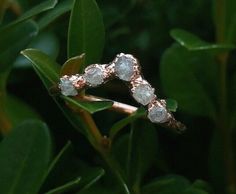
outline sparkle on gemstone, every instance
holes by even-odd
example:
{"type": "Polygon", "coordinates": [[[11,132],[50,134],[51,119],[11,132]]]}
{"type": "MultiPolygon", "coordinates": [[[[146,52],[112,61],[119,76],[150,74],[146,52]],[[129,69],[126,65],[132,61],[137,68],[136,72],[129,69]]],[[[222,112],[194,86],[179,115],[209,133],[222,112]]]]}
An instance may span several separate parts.
{"type": "Polygon", "coordinates": [[[101,68],[95,66],[93,67],[89,67],[89,69],[85,70],[84,78],[88,84],[92,87],[98,86],[98,85],[102,84],[104,80],[103,76],[103,72],[101,68]]]}
{"type": "Polygon", "coordinates": [[[166,108],[159,106],[156,105],[154,106],[149,110],[148,114],[148,118],[149,118],[151,122],[156,123],[162,123],[166,122],[168,118],[168,114],[166,108]]]}
{"type": "Polygon", "coordinates": [[[115,72],[118,77],[122,80],[126,81],[130,81],[134,73],[134,63],[132,59],[133,58],[130,58],[124,55],[120,55],[122,56],[118,56],[118,58],[116,62],[115,63],[115,72]]]}
{"type": "Polygon", "coordinates": [[[133,92],[133,96],[136,101],[143,105],[147,105],[148,104],[155,98],[154,89],[148,84],[141,84],[136,87],[135,88],[133,92]]]}
{"type": "Polygon", "coordinates": [[[69,76],[65,76],[61,78],[60,77],[60,81],[59,88],[61,89],[61,93],[66,96],[76,96],[78,93],[74,86],[73,85],[73,80],[74,82],[77,78],[76,76],[68,77],[69,76]]]}

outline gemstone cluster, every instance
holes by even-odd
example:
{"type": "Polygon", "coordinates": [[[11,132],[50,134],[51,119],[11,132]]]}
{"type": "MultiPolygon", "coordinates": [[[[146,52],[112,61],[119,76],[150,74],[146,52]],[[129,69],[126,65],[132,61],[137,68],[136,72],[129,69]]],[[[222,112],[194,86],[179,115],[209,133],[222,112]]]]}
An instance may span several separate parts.
{"type": "Polygon", "coordinates": [[[130,54],[119,53],[116,57],[111,63],[107,64],[95,64],[88,66],[85,70],[84,74],[80,75],[66,76],[68,75],[63,76],[60,80],[59,87],[63,95],[68,96],[76,96],[78,93],[78,91],[87,87],[96,87],[103,84],[107,81],[112,79],[116,77],[125,82],[129,86],[132,95],[135,100],[142,105],[147,107],[147,117],[151,122],[156,123],[166,123],[167,126],[173,125],[177,125],[178,123],[174,118],[172,114],[168,111],[165,104],[165,100],[157,99],[154,88],[145,80],[141,73],[141,69],[138,60],[130,54]]]}

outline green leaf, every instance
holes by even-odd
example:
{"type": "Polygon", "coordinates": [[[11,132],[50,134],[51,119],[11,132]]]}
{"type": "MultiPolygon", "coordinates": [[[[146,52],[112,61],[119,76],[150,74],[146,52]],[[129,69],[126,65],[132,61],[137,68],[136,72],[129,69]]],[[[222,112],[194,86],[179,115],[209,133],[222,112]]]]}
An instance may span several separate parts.
{"type": "Polygon", "coordinates": [[[162,85],[164,90],[167,95],[177,100],[179,108],[183,111],[196,115],[207,116],[214,119],[216,114],[214,105],[213,100],[217,94],[217,65],[215,60],[213,56],[206,52],[202,51],[196,52],[191,52],[179,45],[175,44],[166,50],[161,60],[160,70],[162,85]]]}
{"type": "Polygon", "coordinates": [[[24,49],[27,45],[32,39],[32,38],[36,36],[38,32],[38,29],[37,24],[31,21],[26,21],[24,22],[9,26],[0,30],[0,71],[6,71],[6,69],[10,68],[16,57],[22,49],[24,49]]]}
{"type": "Polygon", "coordinates": [[[71,58],[66,61],[63,65],[61,69],[61,73],[60,74],[61,76],[66,75],[71,75],[78,74],[81,67],[84,63],[85,54],[81,54],[81,55],[74,57],[71,58]]]}
{"type": "Polygon", "coordinates": [[[176,100],[172,99],[166,99],[166,106],[168,110],[172,112],[176,112],[177,108],[178,108],[178,104],[176,100]]]}
{"type": "Polygon", "coordinates": [[[17,20],[10,24],[11,25],[15,25],[13,24],[19,23],[26,20],[31,18],[41,13],[50,9],[54,8],[57,3],[57,0],[47,0],[49,1],[45,1],[36,6],[31,9],[27,11],[17,20]]]}
{"type": "Polygon", "coordinates": [[[37,69],[41,74],[47,78],[51,85],[48,85],[48,87],[50,87],[54,84],[57,84],[59,80],[59,75],[60,69],[59,65],[50,58],[47,55],[40,51],[36,49],[27,49],[21,52],[21,54],[25,56],[33,65],[33,67],[37,69]]]}
{"type": "Polygon", "coordinates": [[[76,107],[77,108],[85,110],[92,114],[96,112],[104,110],[112,107],[113,103],[112,101],[97,101],[87,102],[76,99],[71,97],[61,96],[62,100],[63,99],[70,104],[76,107]]]}
{"type": "Polygon", "coordinates": [[[180,44],[186,48],[190,50],[196,51],[199,50],[217,50],[221,51],[234,49],[236,48],[235,45],[231,44],[215,44],[209,43],[203,40],[202,40],[198,37],[197,36],[186,31],[181,29],[175,29],[170,32],[171,36],[180,44]]]}
{"type": "Polygon", "coordinates": [[[67,0],[65,1],[60,1],[52,10],[48,11],[48,13],[39,19],[38,23],[40,31],[42,30],[53,22],[58,18],[64,14],[72,9],[73,1],[74,0],[67,0]]]}
{"type": "Polygon", "coordinates": [[[48,194],[56,194],[65,192],[74,187],[78,185],[81,179],[81,177],[80,177],[76,178],[76,179],[65,184],[61,186],[51,190],[45,193],[48,194]]]}
{"type": "Polygon", "coordinates": [[[110,134],[109,136],[112,140],[116,136],[119,131],[129,124],[137,119],[146,115],[146,112],[144,108],[139,108],[136,112],[119,121],[112,126],[109,133],[110,134]]]}
{"type": "Polygon", "coordinates": [[[26,121],[21,124],[17,127],[13,129],[11,133],[1,142],[0,147],[0,175],[0,193],[9,194],[29,194],[36,194],[41,186],[45,171],[46,171],[49,163],[51,152],[51,142],[48,129],[45,124],[39,121],[35,121],[26,121]]]}
{"type": "Polygon", "coordinates": [[[158,141],[157,137],[157,133],[155,127],[149,122],[148,122],[139,121],[135,122],[131,129],[130,135],[130,139],[128,149],[127,170],[128,179],[133,187],[139,187],[143,177],[147,171],[148,170],[149,170],[154,161],[156,157],[157,151],[157,141],[158,141]]]}
{"type": "MultiPolygon", "coordinates": [[[[46,54],[38,50],[34,49],[27,49],[21,52],[25,57],[31,61],[34,68],[36,72],[44,84],[49,92],[52,86],[56,86],[58,84],[59,78],[60,66],[46,54]]],[[[87,133],[87,127],[84,123],[80,116],[72,112],[68,108],[65,104],[65,103],[55,96],[52,96],[54,100],[66,117],[73,126],[76,129],[88,137],[90,133],[87,133]]]]}
{"type": "Polygon", "coordinates": [[[157,193],[164,194],[181,194],[190,186],[190,182],[185,178],[181,176],[175,175],[166,175],[155,180],[150,183],[149,183],[142,188],[142,193],[149,194],[157,193]]]}
{"type": "Polygon", "coordinates": [[[85,65],[96,63],[99,61],[102,54],[104,45],[105,33],[103,21],[102,16],[95,0],[75,0],[72,12],[71,13],[69,28],[68,37],[68,58],[70,58],[84,53],[86,54],[85,61],[85,65]]]}

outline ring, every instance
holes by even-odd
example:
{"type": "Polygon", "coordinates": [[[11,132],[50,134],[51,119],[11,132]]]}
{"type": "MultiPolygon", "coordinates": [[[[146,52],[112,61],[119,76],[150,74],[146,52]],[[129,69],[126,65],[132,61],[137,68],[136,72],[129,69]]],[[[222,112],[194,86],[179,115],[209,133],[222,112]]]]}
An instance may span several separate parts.
{"type": "Polygon", "coordinates": [[[74,96],[78,95],[78,91],[83,89],[97,87],[104,84],[110,80],[117,78],[125,82],[128,86],[130,90],[131,94],[135,101],[142,105],[146,107],[147,111],[147,117],[151,122],[161,124],[164,126],[174,128],[181,129],[185,129],[185,126],[181,122],[176,121],[172,113],[167,109],[166,105],[166,101],[162,99],[158,99],[155,93],[155,89],[152,87],[148,81],[144,79],[141,71],[141,67],[139,62],[133,55],[129,54],[119,53],[111,63],[107,64],[94,64],[90,65],[85,69],[84,74],[78,74],[70,76],[66,75],[60,78],[60,82],[58,85],[62,95],[69,96],[74,96]]]}

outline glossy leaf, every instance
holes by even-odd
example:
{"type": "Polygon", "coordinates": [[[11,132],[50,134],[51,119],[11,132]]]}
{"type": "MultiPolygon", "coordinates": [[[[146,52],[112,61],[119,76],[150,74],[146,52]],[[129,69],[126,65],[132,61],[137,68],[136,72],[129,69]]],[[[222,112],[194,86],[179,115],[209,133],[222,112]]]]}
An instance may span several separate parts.
{"type": "Polygon", "coordinates": [[[59,73],[60,69],[59,65],[50,58],[47,55],[40,51],[36,49],[27,49],[21,52],[31,63],[32,63],[34,68],[35,68],[44,76],[50,81],[51,85],[52,87],[52,85],[57,83],[59,79],[59,73]]]}
{"type": "Polygon", "coordinates": [[[144,117],[146,114],[146,112],[144,108],[139,108],[136,112],[129,116],[128,116],[114,124],[111,128],[109,134],[111,135],[109,135],[112,140],[120,130],[132,122],[141,117],[144,117]]]}
{"type": "Polygon", "coordinates": [[[51,142],[48,129],[45,124],[39,121],[35,121],[26,121],[14,129],[12,131],[0,144],[0,175],[0,193],[9,194],[27,194],[29,193],[34,194],[38,193],[38,191],[42,183],[43,177],[47,169],[49,163],[51,152],[51,142]]]}
{"type": "MultiPolygon", "coordinates": [[[[21,52],[25,57],[31,61],[34,68],[36,72],[44,84],[48,91],[50,91],[51,87],[57,85],[59,80],[59,78],[60,66],[46,54],[38,50],[34,49],[27,49],[21,52]]],[[[76,129],[88,137],[89,134],[85,132],[87,131],[87,127],[84,123],[80,116],[73,113],[68,108],[63,101],[62,101],[55,96],[52,96],[54,100],[69,121],[73,126],[76,129]]]]}
{"type": "Polygon", "coordinates": [[[32,17],[37,15],[41,13],[50,9],[54,8],[57,3],[57,0],[46,0],[48,1],[44,1],[36,6],[27,11],[17,20],[11,24],[9,25],[15,25],[13,24],[19,23],[25,20],[32,18],[32,17]]]}
{"type": "Polygon", "coordinates": [[[76,178],[76,179],[69,182],[63,185],[53,189],[45,193],[48,194],[56,194],[66,192],[74,187],[75,187],[80,183],[81,177],[80,177],[76,178]]]}
{"type": "Polygon", "coordinates": [[[62,97],[63,99],[71,105],[75,107],[76,108],[85,110],[92,114],[96,112],[104,110],[112,107],[113,103],[112,101],[97,101],[89,102],[81,101],[77,99],[69,97],[63,96],[62,97]]]}
{"type": "Polygon", "coordinates": [[[32,38],[36,36],[38,32],[38,29],[37,24],[31,21],[26,21],[24,22],[9,26],[0,30],[0,70],[1,72],[11,67],[16,57],[22,49],[24,49],[27,45],[32,39],[32,38]]]}
{"type": "Polygon", "coordinates": [[[96,63],[99,61],[103,51],[104,43],[105,32],[104,27],[102,16],[95,0],[75,0],[73,8],[70,19],[68,38],[68,58],[70,58],[84,53],[86,54],[85,61],[85,65],[96,63]]]}
{"type": "Polygon", "coordinates": [[[149,122],[146,123],[142,121],[138,122],[138,121],[133,124],[131,131],[128,150],[127,167],[127,172],[128,178],[131,184],[135,187],[139,187],[143,177],[147,171],[148,170],[149,170],[155,159],[157,152],[157,134],[156,130],[153,125],[149,122]]]}
{"type": "Polygon", "coordinates": [[[73,1],[74,0],[67,0],[65,1],[60,1],[52,10],[48,11],[48,13],[39,19],[38,23],[40,31],[46,27],[56,20],[58,18],[64,14],[72,9],[73,1]]]}
{"type": "Polygon", "coordinates": [[[61,73],[60,74],[61,76],[66,75],[73,75],[78,74],[81,67],[84,63],[84,60],[85,56],[86,55],[82,54],[81,55],[74,57],[71,58],[66,61],[63,65],[61,69],[61,73]]]}
{"type": "Polygon", "coordinates": [[[231,50],[236,48],[235,45],[231,44],[217,44],[209,43],[201,39],[195,35],[188,32],[184,30],[178,29],[173,29],[170,34],[177,42],[186,48],[190,50],[218,50],[222,51],[227,50],[231,50]]]}
{"type": "Polygon", "coordinates": [[[196,52],[194,53],[176,44],[175,44],[168,49],[167,49],[162,58],[161,63],[160,69],[162,85],[164,90],[169,97],[172,97],[178,101],[179,109],[192,114],[211,117],[211,118],[215,119],[215,108],[212,99],[213,96],[209,95],[216,95],[217,89],[217,85],[215,81],[217,77],[217,67],[215,63],[214,58],[206,52],[196,52]]]}

